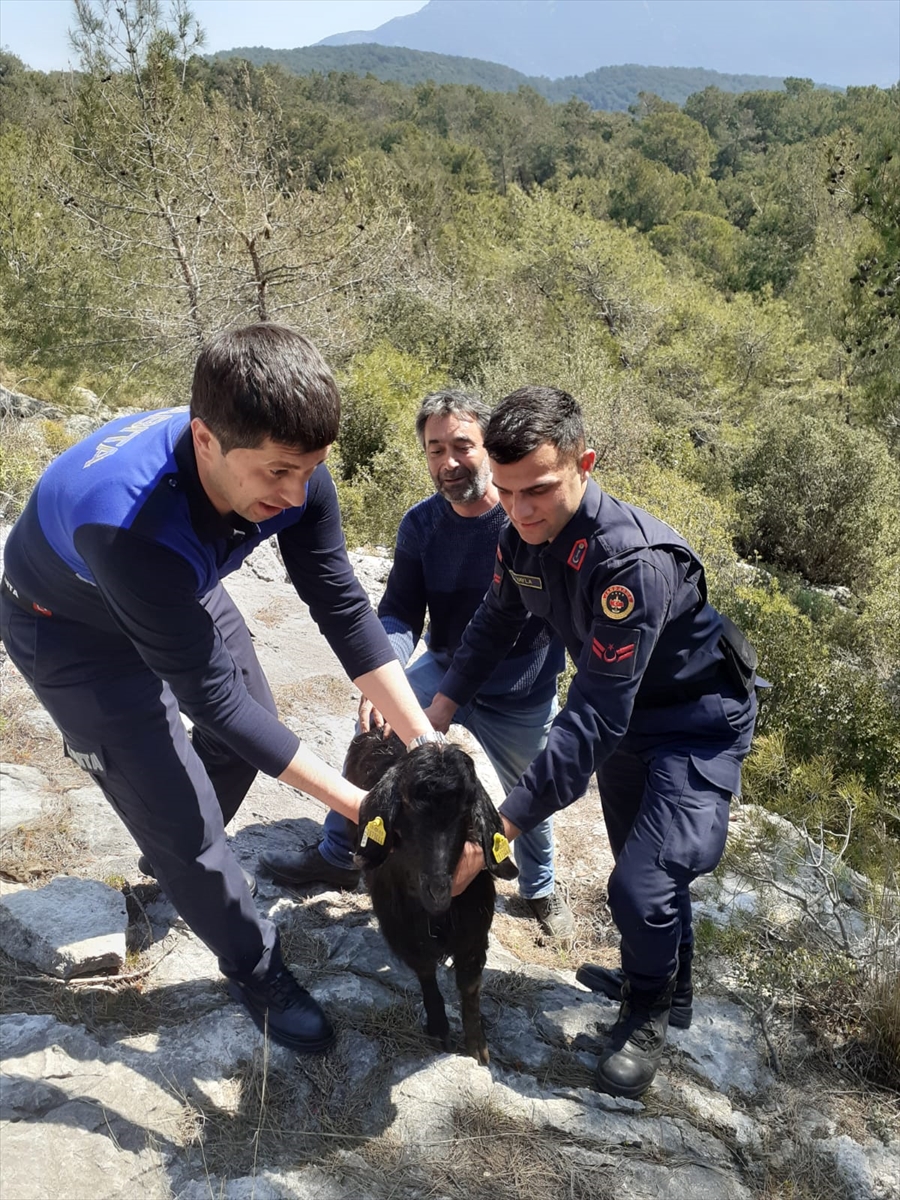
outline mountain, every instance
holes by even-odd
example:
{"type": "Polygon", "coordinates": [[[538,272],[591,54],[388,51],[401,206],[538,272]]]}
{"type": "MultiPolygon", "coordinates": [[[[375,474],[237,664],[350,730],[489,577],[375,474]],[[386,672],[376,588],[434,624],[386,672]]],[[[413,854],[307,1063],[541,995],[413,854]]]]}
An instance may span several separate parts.
{"type": "Polygon", "coordinates": [[[243,58],[258,67],[271,62],[294,74],[345,72],[358,75],[372,74],[383,81],[392,80],[408,85],[432,80],[437,83],[472,84],[489,91],[513,91],[527,85],[554,102],[563,102],[574,96],[603,111],[627,111],[641,92],[651,92],[670,102],[682,103],[690,95],[712,85],[725,92],[779,90],[784,80],[767,76],[727,75],[698,68],[659,68],[630,65],[601,68],[583,76],[554,79],[530,77],[508,67],[481,60],[371,44],[339,46],[315,46],[289,50],[247,46],[216,54],[213,58],[243,58]]]}
{"type": "Polygon", "coordinates": [[[392,19],[374,30],[333,35],[318,44],[331,46],[370,43],[490,60],[533,76],[557,77],[584,74],[603,66],[626,63],[713,68],[722,72],[806,77],[840,86],[874,84],[888,88],[900,78],[900,6],[893,0],[699,0],[432,0],[416,13],[392,19]]]}

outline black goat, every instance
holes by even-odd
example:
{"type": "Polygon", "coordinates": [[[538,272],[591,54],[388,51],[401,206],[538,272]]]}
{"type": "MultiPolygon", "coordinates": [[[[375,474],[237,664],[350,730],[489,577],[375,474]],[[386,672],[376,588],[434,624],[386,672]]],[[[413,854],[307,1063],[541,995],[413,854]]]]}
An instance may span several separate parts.
{"type": "Polygon", "coordinates": [[[430,743],[408,752],[395,734],[385,740],[379,729],[357,735],[351,743],[344,768],[347,779],[369,792],[362,805],[356,835],[357,856],[383,934],[394,953],[416,972],[422,988],[428,1034],[440,1040],[445,1051],[450,1049],[449,1024],[436,976],[436,966],[452,955],[460,998],[466,1052],[485,1064],[490,1060],[480,1013],[480,989],[495,901],[494,875],[511,880],[517,875],[498,813],[477,776],[472,758],[456,745],[430,743]],[[482,845],[490,871],[482,871],[462,894],[451,898],[452,875],[468,839],[482,845]]]}

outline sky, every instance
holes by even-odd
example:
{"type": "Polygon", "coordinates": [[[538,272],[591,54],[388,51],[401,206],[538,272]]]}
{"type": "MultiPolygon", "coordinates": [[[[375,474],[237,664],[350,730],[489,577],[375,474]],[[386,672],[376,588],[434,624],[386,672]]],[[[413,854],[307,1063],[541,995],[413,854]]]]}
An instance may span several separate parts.
{"type": "MultiPolygon", "coordinates": [[[[373,29],[394,17],[412,13],[423,7],[427,0],[190,0],[190,6],[207,34],[204,52],[209,53],[232,48],[263,45],[270,48],[293,48],[313,44],[332,34],[364,29],[373,29]]],[[[11,51],[32,69],[49,71],[77,65],[68,46],[67,30],[72,22],[73,5],[70,0],[0,0],[0,46],[11,51]]]]}

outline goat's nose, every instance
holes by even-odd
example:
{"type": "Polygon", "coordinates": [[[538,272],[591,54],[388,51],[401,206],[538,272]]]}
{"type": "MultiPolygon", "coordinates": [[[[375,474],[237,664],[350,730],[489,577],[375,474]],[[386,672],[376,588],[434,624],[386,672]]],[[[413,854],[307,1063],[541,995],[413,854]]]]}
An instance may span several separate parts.
{"type": "Polygon", "coordinates": [[[451,882],[449,878],[443,879],[432,876],[424,875],[420,877],[420,888],[423,904],[427,911],[434,913],[444,912],[449,907],[451,900],[451,882]]]}

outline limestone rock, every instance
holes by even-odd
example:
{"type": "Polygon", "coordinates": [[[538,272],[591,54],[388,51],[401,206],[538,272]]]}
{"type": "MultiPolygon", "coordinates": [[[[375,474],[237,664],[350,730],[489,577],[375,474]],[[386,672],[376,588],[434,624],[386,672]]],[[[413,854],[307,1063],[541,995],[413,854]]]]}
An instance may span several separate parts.
{"type": "Polygon", "coordinates": [[[32,964],[44,973],[67,979],[78,975],[120,969],[125,961],[127,918],[125,899],[121,893],[97,881],[56,875],[45,887],[34,889],[14,884],[0,883],[0,948],[12,957],[32,964]]]}
{"type": "Polygon", "coordinates": [[[39,820],[46,810],[58,805],[59,801],[52,791],[46,776],[32,766],[9,763],[0,763],[0,834],[5,833],[21,825],[26,825],[39,820]]]}

